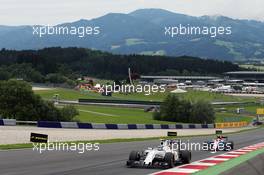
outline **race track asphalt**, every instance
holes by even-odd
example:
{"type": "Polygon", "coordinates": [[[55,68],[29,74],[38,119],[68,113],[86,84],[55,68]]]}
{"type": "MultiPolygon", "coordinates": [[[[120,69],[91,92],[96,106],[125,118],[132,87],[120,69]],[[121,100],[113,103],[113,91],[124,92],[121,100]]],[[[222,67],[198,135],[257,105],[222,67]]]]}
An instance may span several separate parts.
{"type": "MultiPolygon", "coordinates": [[[[127,168],[125,165],[126,161],[131,150],[140,150],[149,147],[159,145],[159,139],[154,141],[133,142],[125,143],[102,144],[99,151],[93,151],[82,154],[75,152],[61,152],[57,151],[45,152],[41,154],[31,149],[3,151],[0,151],[0,174],[3,175],[142,175],[152,173],[160,170],[161,169],[137,168],[127,168]]],[[[230,135],[229,139],[235,142],[235,149],[236,149],[264,141],[264,128],[260,129],[236,134],[230,135]]],[[[202,159],[213,156],[212,153],[204,151],[196,151],[192,152],[193,161],[202,159]]],[[[214,137],[198,137],[189,139],[192,142],[203,142],[214,137]]],[[[221,154],[222,152],[217,153],[221,154]]]]}

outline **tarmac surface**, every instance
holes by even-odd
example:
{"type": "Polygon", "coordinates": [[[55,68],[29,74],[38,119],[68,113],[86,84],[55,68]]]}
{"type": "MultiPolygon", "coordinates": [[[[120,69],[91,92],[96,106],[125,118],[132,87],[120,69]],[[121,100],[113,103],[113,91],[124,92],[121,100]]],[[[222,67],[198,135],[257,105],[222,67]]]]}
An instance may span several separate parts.
{"type": "MultiPolygon", "coordinates": [[[[147,141],[123,143],[101,144],[99,151],[88,151],[82,154],[75,152],[51,151],[47,151],[41,154],[38,151],[30,149],[4,151],[0,151],[0,174],[3,175],[76,175],[142,175],[160,171],[160,169],[142,168],[128,168],[125,166],[129,153],[133,150],[141,150],[148,147],[159,145],[159,139],[154,141],[147,141]]],[[[264,128],[235,134],[229,136],[229,140],[234,141],[236,149],[264,141],[264,128]]],[[[212,153],[205,151],[192,151],[192,161],[198,160],[213,156],[212,153]]],[[[190,142],[199,143],[208,140],[213,139],[213,137],[198,137],[190,139],[190,142]]],[[[222,152],[216,153],[221,155],[222,152]]],[[[188,140],[184,141],[188,143],[188,140]]],[[[244,175],[241,172],[240,175],[244,175]]]]}
{"type": "MultiPolygon", "coordinates": [[[[9,144],[26,143],[30,143],[30,134],[31,132],[43,134],[48,134],[50,142],[63,141],[69,141],[92,140],[100,140],[122,138],[124,139],[129,138],[139,138],[154,137],[158,137],[167,136],[167,131],[177,131],[178,136],[195,135],[205,135],[214,134],[216,129],[176,129],[178,130],[172,129],[159,129],[147,130],[148,129],[141,130],[140,129],[134,130],[117,130],[95,129],[77,129],[55,128],[43,128],[31,126],[0,126],[0,144],[9,144]]],[[[226,133],[238,131],[248,129],[253,127],[247,127],[243,128],[238,128],[222,129],[223,132],[226,133]]]]}

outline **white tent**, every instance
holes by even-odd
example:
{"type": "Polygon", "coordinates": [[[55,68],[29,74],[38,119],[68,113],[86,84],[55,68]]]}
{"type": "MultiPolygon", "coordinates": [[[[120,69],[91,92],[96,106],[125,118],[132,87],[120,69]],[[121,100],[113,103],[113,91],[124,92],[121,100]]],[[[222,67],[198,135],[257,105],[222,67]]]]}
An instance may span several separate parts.
{"type": "Polygon", "coordinates": [[[97,84],[93,87],[96,88],[100,88],[102,86],[99,84],[97,84]]]}
{"type": "Polygon", "coordinates": [[[188,92],[182,89],[176,89],[170,92],[171,93],[185,93],[188,92]]]}

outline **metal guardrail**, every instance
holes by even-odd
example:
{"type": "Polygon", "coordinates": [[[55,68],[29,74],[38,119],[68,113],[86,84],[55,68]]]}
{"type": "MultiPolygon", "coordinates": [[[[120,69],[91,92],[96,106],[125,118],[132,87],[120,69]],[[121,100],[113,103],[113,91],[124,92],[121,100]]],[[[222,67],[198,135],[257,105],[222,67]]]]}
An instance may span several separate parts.
{"type": "Polygon", "coordinates": [[[106,103],[121,104],[133,104],[148,105],[159,105],[163,102],[153,101],[147,101],[131,100],[114,100],[98,99],[78,99],[79,103],[106,103]]]}
{"type": "MultiPolygon", "coordinates": [[[[111,105],[116,106],[114,105],[121,104],[125,105],[129,106],[129,105],[133,107],[134,105],[143,106],[159,106],[164,102],[152,101],[146,101],[128,100],[114,100],[96,99],[79,99],[78,101],[74,101],[74,104],[76,104],[76,102],[80,104],[92,104],[105,105],[103,104],[111,105]]],[[[231,105],[246,104],[250,104],[253,102],[211,102],[212,105],[231,105]]],[[[69,101],[62,101],[62,100],[58,102],[61,103],[69,103],[73,104],[73,102],[69,101]]]]}

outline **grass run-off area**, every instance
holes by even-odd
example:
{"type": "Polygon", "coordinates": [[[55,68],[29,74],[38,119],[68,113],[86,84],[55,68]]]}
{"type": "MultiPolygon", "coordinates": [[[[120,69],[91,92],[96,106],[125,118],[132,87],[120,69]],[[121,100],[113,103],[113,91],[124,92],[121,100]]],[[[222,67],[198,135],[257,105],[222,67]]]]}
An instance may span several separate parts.
{"type": "MultiPolygon", "coordinates": [[[[80,114],[75,118],[82,122],[98,123],[129,124],[172,124],[172,122],[153,120],[153,113],[149,112],[146,112],[142,109],[135,109],[119,107],[90,106],[77,105],[77,110],[78,108],[80,114]]],[[[94,99],[106,99],[131,100],[154,101],[163,101],[170,92],[162,93],[157,93],[149,95],[145,95],[141,93],[135,93],[126,95],[118,93],[114,93],[112,97],[105,97],[98,93],[93,92],[89,92],[81,93],[80,91],[69,89],[55,88],[57,89],[35,91],[36,94],[38,94],[45,99],[52,99],[55,94],[59,94],[60,99],[65,100],[78,100],[79,98],[94,99]]],[[[247,104],[243,105],[223,106],[227,112],[216,112],[216,122],[229,122],[244,121],[251,122],[255,116],[256,107],[257,109],[261,106],[253,104],[250,105],[247,104]],[[236,114],[236,108],[244,108],[248,113],[246,114],[236,114]]],[[[206,100],[212,102],[222,101],[243,102],[252,102],[257,100],[254,98],[236,97],[213,93],[209,92],[193,91],[189,91],[183,94],[178,94],[178,96],[188,99],[192,101],[199,100],[206,100]]],[[[218,106],[220,109],[222,106],[218,106]]]]}
{"type": "MultiPolygon", "coordinates": [[[[60,99],[63,100],[78,100],[79,98],[92,99],[107,99],[112,100],[110,99],[126,100],[130,100],[151,101],[163,101],[165,98],[170,92],[160,93],[156,93],[148,95],[146,95],[143,93],[132,93],[127,95],[119,93],[113,93],[112,97],[110,97],[102,96],[101,94],[93,92],[82,92],[75,90],[71,89],[55,88],[56,89],[35,91],[36,94],[38,94],[45,99],[52,99],[55,94],[58,94],[60,99]]],[[[208,92],[190,90],[186,93],[182,94],[176,94],[179,96],[193,101],[198,100],[204,100],[212,102],[226,102],[230,101],[235,102],[237,101],[242,102],[255,101],[256,99],[255,98],[243,97],[237,97],[229,96],[221,94],[208,92]]]]}
{"type": "MultiPolygon", "coordinates": [[[[136,109],[115,107],[95,106],[85,105],[87,106],[81,105],[76,105],[76,107],[79,111],[79,115],[75,118],[81,122],[96,123],[100,123],[123,124],[175,124],[174,122],[170,122],[164,121],[154,120],[152,116],[154,114],[151,112],[146,112],[145,113],[143,109],[136,109]]],[[[250,122],[254,119],[254,115],[250,115],[236,114],[233,112],[227,112],[223,113],[219,112],[216,112],[216,122],[232,122],[245,121],[250,122]]]]}
{"type": "Polygon", "coordinates": [[[75,107],[79,110],[79,114],[80,115],[75,118],[82,122],[98,123],[102,123],[121,124],[173,124],[173,122],[160,121],[152,119],[152,113],[150,112],[146,112],[142,109],[121,108],[115,107],[90,106],[85,106],[79,105],[75,107]]]}
{"type": "Polygon", "coordinates": [[[216,119],[215,121],[216,123],[231,122],[239,122],[241,121],[252,122],[252,120],[256,117],[252,115],[252,116],[240,114],[228,113],[220,113],[218,112],[214,115],[216,115],[216,119]]]}

